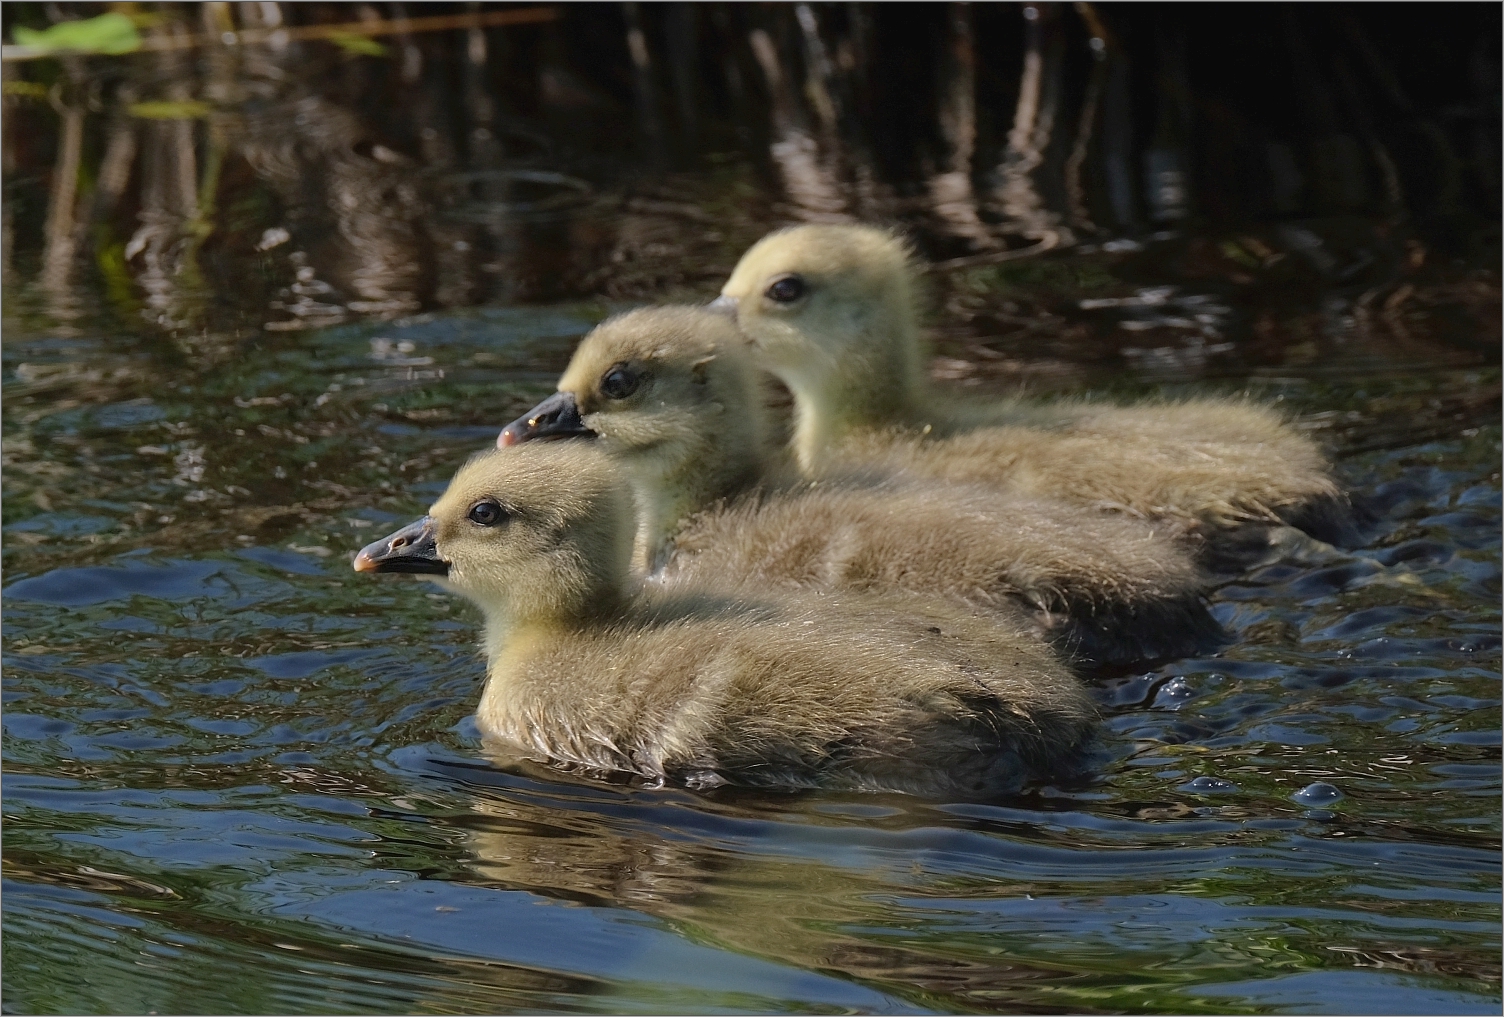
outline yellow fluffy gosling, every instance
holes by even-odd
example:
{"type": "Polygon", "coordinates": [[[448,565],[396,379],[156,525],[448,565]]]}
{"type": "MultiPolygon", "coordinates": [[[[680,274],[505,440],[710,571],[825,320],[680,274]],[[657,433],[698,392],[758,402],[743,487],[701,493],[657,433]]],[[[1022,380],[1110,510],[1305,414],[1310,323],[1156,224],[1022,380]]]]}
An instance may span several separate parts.
{"type": "Polygon", "coordinates": [[[633,518],[630,495],[609,460],[588,442],[535,443],[481,454],[463,466],[427,517],[363,549],[353,562],[356,571],[421,573],[477,603],[485,616],[487,679],[476,716],[485,734],[552,761],[697,785],[836,786],[921,792],[975,792],[1013,787],[1028,776],[1055,773],[1075,759],[1091,728],[1092,710],[1085,692],[1047,647],[1015,625],[940,600],[903,595],[756,593],[728,588],[640,589],[630,570],[633,518]]]}
{"type": "Polygon", "coordinates": [[[497,443],[501,447],[539,438],[599,437],[607,453],[625,469],[636,497],[638,526],[634,563],[647,572],[661,567],[670,548],[668,539],[688,516],[769,479],[797,482],[797,474],[783,464],[781,453],[770,444],[763,392],[737,329],[726,317],[689,306],[640,309],[608,320],[583,339],[559,381],[557,392],[501,431],[497,443]]]}
{"type": "Polygon", "coordinates": [[[767,444],[762,395],[736,327],[723,316],[695,308],[663,307],[636,311],[604,322],[580,343],[554,395],[504,430],[498,444],[591,433],[632,482],[638,511],[637,563],[655,569],[665,564],[664,581],[716,581],[728,575],[767,586],[910,591],[954,596],[1013,615],[1020,603],[1030,608],[1043,634],[1078,664],[1106,665],[1189,654],[1219,639],[1220,631],[1199,595],[1206,583],[1186,547],[1172,538],[1173,527],[970,485],[856,478],[810,484],[790,478],[767,444]]]}
{"type": "Polygon", "coordinates": [[[1350,505],[1319,448],[1268,408],[1247,400],[1207,398],[1119,407],[1074,401],[962,400],[933,392],[925,376],[929,354],[919,326],[918,276],[906,245],[884,230],[856,225],[806,225],[770,234],[744,254],[715,304],[734,314],[762,364],[788,386],[796,401],[794,450],[805,473],[816,477],[834,460],[876,461],[935,477],[1003,484],[1011,490],[1115,508],[1150,517],[1174,517],[1210,533],[1251,521],[1292,523],[1326,539],[1351,539],[1350,505]]]}

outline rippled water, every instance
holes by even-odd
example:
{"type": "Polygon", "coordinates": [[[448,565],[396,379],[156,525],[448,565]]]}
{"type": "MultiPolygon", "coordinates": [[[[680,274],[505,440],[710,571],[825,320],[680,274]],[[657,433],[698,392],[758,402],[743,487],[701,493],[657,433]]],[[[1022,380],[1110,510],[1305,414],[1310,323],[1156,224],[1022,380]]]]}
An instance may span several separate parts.
{"type": "MultiPolygon", "coordinates": [[[[61,332],[14,317],[5,338],[4,996],[8,1012],[982,1011],[1483,1013],[1499,1010],[1500,447],[1496,371],[1432,359],[1420,369],[1368,349],[1310,371],[1265,371],[1239,383],[1285,403],[1342,452],[1341,469],[1375,512],[1367,546],[1350,551],[1294,540],[1214,595],[1217,615],[1238,637],[1225,652],[1102,683],[1105,759],[1094,780],[982,804],[894,796],[649,790],[579,781],[543,768],[492,767],[469,719],[483,675],[473,611],[421,582],[376,582],[349,571],[352,550],[422,510],[460,460],[549,387],[576,337],[612,308],[584,305],[482,310],[258,338],[211,354],[112,326],[61,332]]],[[[978,356],[951,335],[936,372],[981,384],[1010,349],[978,356]]],[[[1146,387],[1179,345],[1134,361],[1146,387]]]]}
{"type": "MultiPolygon", "coordinates": [[[[135,21],[151,47],[135,54],[5,64],[3,400],[3,1012],[1500,1012],[1500,512],[1497,9],[1459,4],[1424,17],[1307,6],[1244,20],[1135,5],[569,5],[523,12],[479,6],[160,4],[135,21]],[[487,760],[470,718],[483,675],[473,609],[420,582],[355,576],[352,551],[423,510],[462,459],[551,387],[575,338],[626,300],[705,299],[767,228],[845,214],[903,225],[934,262],[936,379],[975,390],[1250,391],[1282,404],[1331,447],[1374,520],[1357,550],[1288,539],[1213,595],[1234,640],[1220,654],[1099,682],[1103,751],[1090,778],[996,801],[949,802],[899,796],[643,790],[487,760]]],[[[7,5],[9,28],[90,14],[71,5],[7,5]]]]}

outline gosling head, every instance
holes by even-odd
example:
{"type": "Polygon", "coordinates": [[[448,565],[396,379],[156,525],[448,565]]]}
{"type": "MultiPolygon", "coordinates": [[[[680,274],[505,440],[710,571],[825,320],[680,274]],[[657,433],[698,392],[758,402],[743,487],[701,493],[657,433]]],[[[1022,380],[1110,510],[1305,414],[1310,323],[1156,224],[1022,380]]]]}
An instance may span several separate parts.
{"type": "Polygon", "coordinates": [[[918,332],[918,283],[908,245],[890,232],[869,226],[812,224],[776,232],[761,239],[741,259],[712,307],[735,315],[739,328],[751,343],[760,364],[783,380],[796,397],[799,420],[795,444],[804,460],[804,441],[835,437],[851,426],[880,426],[904,415],[917,401],[922,383],[924,355],[918,332]]]}
{"type": "Polygon", "coordinates": [[[765,457],[765,416],[758,381],[735,325],[724,316],[688,306],[639,309],[606,321],[584,338],[559,382],[559,391],[503,430],[497,441],[503,447],[546,438],[593,435],[602,449],[625,468],[633,484],[640,514],[639,551],[646,566],[679,519],[756,481],[765,457]]]}
{"type": "Polygon", "coordinates": [[[615,604],[628,582],[632,513],[630,499],[613,467],[597,449],[581,443],[541,444],[479,454],[463,465],[426,517],[360,550],[353,562],[355,571],[416,573],[431,576],[447,588],[476,602],[493,619],[512,625],[580,617],[615,604]]]}

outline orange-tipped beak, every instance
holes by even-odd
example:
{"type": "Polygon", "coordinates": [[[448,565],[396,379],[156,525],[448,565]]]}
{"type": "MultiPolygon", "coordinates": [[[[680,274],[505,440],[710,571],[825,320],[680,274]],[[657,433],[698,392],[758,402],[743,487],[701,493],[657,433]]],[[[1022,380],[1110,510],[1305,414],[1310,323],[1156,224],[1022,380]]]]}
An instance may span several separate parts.
{"type": "Polygon", "coordinates": [[[351,565],[358,572],[397,573],[436,575],[448,575],[449,563],[438,556],[435,541],[435,525],[432,517],[426,516],[387,536],[369,544],[357,553],[351,565]]]}
{"type": "Polygon", "coordinates": [[[496,444],[501,449],[527,441],[576,437],[593,438],[596,434],[583,424],[574,393],[561,391],[547,398],[504,428],[498,436],[496,444]]]}

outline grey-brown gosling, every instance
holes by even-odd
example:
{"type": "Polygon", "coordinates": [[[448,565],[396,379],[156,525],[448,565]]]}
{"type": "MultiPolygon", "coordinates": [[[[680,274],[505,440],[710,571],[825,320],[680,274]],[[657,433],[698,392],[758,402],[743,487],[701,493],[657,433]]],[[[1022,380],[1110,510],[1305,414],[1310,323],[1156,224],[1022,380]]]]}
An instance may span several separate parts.
{"type": "Polygon", "coordinates": [[[773,587],[902,590],[958,597],[1012,615],[1023,603],[1055,647],[1080,665],[1110,665],[1193,653],[1218,641],[1222,633],[1200,596],[1206,581],[1171,526],[969,485],[930,481],[805,483],[789,477],[780,454],[768,446],[762,391],[735,326],[723,316],[695,308],[663,307],[634,311],[601,324],[580,343],[553,396],[501,432],[502,447],[535,438],[589,435],[626,471],[635,492],[638,517],[636,564],[650,572],[665,563],[664,581],[714,582],[727,575],[773,587]]]}
{"type": "Polygon", "coordinates": [[[1246,400],[1207,398],[1116,407],[1078,401],[962,400],[935,394],[927,383],[928,350],[919,325],[918,274],[906,245],[885,230],[859,225],[805,225],[770,234],[749,249],[732,273],[716,305],[734,314],[762,364],[789,386],[796,403],[794,450],[805,473],[816,476],[833,460],[872,459],[930,476],[1005,484],[1008,489],[1127,510],[1144,516],[1182,518],[1209,533],[1254,521],[1291,523],[1325,539],[1352,539],[1351,507],[1320,449],[1268,408],[1246,400]]]}
{"type": "Polygon", "coordinates": [[[550,761],[695,785],[826,786],[936,793],[1001,790],[1072,765],[1091,730],[1094,712],[1084,691],[1049,649],[1017,625],[932,598],[900,594],[758,594],[727,588],[641,588],[629,567],[634,525],[631,495],[608,459],[589,442],[536,443],[480,454],[463,466],[426,517],[358,552],[356,571],[421,573],[478,604],[485,617],[487,679],[477,711],[478,726],[489,736],[550,761]]]}

